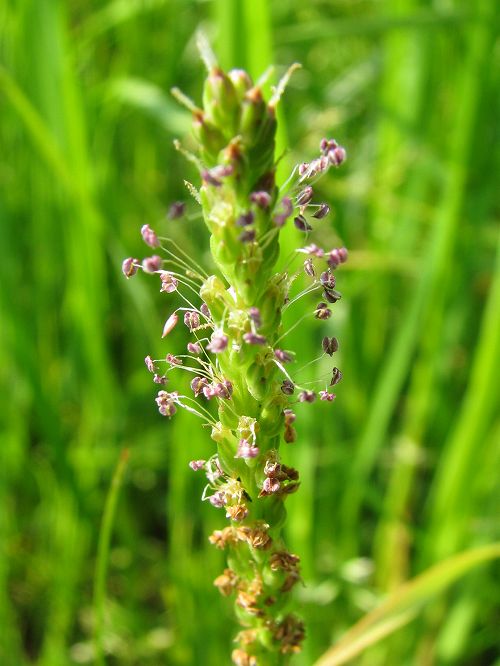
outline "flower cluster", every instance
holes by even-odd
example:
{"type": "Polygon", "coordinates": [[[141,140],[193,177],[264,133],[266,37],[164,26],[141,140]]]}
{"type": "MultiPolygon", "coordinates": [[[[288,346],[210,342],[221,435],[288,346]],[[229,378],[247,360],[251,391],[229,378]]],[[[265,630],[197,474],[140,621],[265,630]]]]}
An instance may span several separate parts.
{"type": "MultiPolygon", "coordinates": [[[[341,372],[334,366],[318,392],[299,382],[300,369],[294,372],[295,354],[281,345],[288,332],[283,330],[282,315],[302,297],[318,294],[307,315],[318,320],[319,327],[332,316],[332,308],[342,295],[337,291],[335,270],[348,259],[345,247],[327,250],[307,242],[308,233],[330,213],[327,203],[314,203],[314,183],[321,175],[345,162],[346,151],[333,139],[322,139],[317,158],[297,166],[281,189],[275,183],[275,160],[276,108],[289,74],[277,87],[272,98],[266,103],[259,85],[255,85],[243,70],[222,71],[205,44],[201,51],[208,68],[201,108],[178,91],[174,93],[193,113],[193,132],[199,143],[199,154],[189,156],[199,167],[201,188],[188,187],[201,206],[210,235],[210,246],[217,273],[209,275],[170,239],[159,236],[148,224],[140,229],[144,242],[158,253],[143,259],[128,258],[123,262],[122,271],[128,279],[140,269],[159,278],[159,290],[167,295],[176,293],[183,304],[168,313],[162,332],[164,338],[183,321],[188,339],[185,353],[144,360],[154,382],[162,386],[155,398],[160,414],[170,418],[182,407],[209,424],[216,449],[206,460],[192,460],[189,467],[206,475],[207,483],[201,499],[224,511],[230,525],[211,534],[210,540],[216,547],[227,550],[229,565],[214,583],[225,597],[234,594],[236,614],[244,629],[237,635],[238,646],[232,654],[236,665],[280,663],[299,650],[305,633],[301,620],[286,611],[286,596],[300,579],[298,556],[287,551],[280,533],[285,516],[284,499],[299,489],[299,472],[280,460],[280,442],[291,443],[296,440],[294,403],[332,402],[336,396],[328,389],[341,381],[341,372]],[[281,272],[276,272],[281,228],[291,223],[305,238],[281,272]],[[190,394],[164,389],[175,372],[190,372],[190,394]],[[297,293],[292,293],[301,274],[307,285],[297,293]]],[[[339,346],[337,338],[324,335],[318,359],[335,354],[339,346]]],[[[178,201],[169,213],[172,220],[183,214],[185,207],[178,201]]]]}

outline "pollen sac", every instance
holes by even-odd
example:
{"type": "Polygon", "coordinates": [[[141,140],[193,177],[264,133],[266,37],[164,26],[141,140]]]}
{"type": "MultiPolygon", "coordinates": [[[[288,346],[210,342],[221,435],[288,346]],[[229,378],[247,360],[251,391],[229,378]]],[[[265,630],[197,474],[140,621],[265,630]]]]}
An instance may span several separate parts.
{"type": "Polygon", "coordinates": [[[333,337],[329,338],[330,337],[325,336],[322,341],[322,345],[323,351],[327,354],[331,356],[338,350],[339,344],[337,338],[333,337]]]}
{"type": "Polygon", "coordinates": [[[303,215],[299,215],[294,218],[294,223],[295,227],[301,231],[307,232],[312,230],[312,227],[307,221],[303,215]]]}
{"type": "Polygon", "coordinates": [[[286,379],[282,382],[281,389],[282,393],[286,395],[292,395],[294,392],[295,388],[293,382],[287,379],[286,379]]]}
{"type": "Polygon", "coordinates": [[[336,367],[334,367],[332,373],[332,378],[330,384],[330,386],[334,386],[340,382],[343,376],[341,371],[336,367]]]}
{"type": "Polygon", "coordinates": [[[323,320],[330,318],[332,313],[325,302],[320,302],[316,307],[315,313],[315,317],[318,319],[323,320]]]}
{"type": "Polygon", "coordinates": [[[122,271],[125,277],[129,278],[133,276],[137,272],[138,268],[139,260],[131,257],[129,257],[122,262],[122,271]]]}

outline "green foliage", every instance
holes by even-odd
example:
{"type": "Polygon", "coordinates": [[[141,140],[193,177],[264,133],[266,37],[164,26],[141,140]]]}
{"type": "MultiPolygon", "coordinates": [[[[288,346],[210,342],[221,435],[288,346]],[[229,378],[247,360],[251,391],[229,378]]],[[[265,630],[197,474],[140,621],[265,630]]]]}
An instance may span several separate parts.
{"type": "MultiPolygon", "coordinates": [[[[150,377],[141,363],[146,353],[176,351],[183,342],[175,330],[163,343],[158,333],[171,305],[140,276],[126,284],[119,270],[122,257],[145,255],[138,230],[145,222],[175,237],[187,253],[199,255],[209,242],[199,220],[168,221],[163,218],[170,201],[188,198],[180,176],[197,181],[171,143],[190,122],[166,93],[175,84],[196,100],[202,77],[193,36],[203,21],[226,68],[244,67],[257,77],[268,64],[303,63],[288,88],[278,152],[290,149],[281,162],[283,180],[292,164],[312,158],[322,135],[334,135],[347,149],[349,158],[343,170],[322,180],[317,189],[336,211],[333,222],[324,221],[320,234],[325,247],[342,241],[350,250],[350,261],[342,271],[343,298],[333,316],[344,375],[334,410],[323,404],[299,414],[297,443],[286,448],[287,463],[301,469],[301,489],[288,500],[287,544],[301,554],[305,586],[296,593],[310,633],[296,664],[309,665],[383,596],[447,556],[500,539],[498,473],[500,462],[498,400],[500,270],[494,214],[498,154],[492,149],[498,108],[498,49],[494,51],[495,1],[448,2],[445,9],[417,1],[253,2],[114,1],[109,3],[20,0],[0,5],[1,182],[0,215],[0,374],[2,383],[0,469],[0,661],[7,666],[93,664],[93,589],[99,540],[107,578],[100,633],[107,664],[224,664],[234,630],[230,607],[210,584],[223,566],[223,556],[208,545],[207,535],[220,524],[216,511],[200,501],[201,481],[187,469],[187,461],[213,453],[213,442],[188,415],[180,414],[168,425],[157,414],[150,377]],[[106,497],[121,449],[131,451],[109,535],[109,556],[99,533],[106,497]]],[[[426,607],[421,617],[368,649],[360,665],[492,663],[499,658],[497,563],[479,568],[426,607]]],[[[288,337],[307,360],[319,352],[317,330],[305,322],[288,337]]],[[[282,253],[295,246],[296,230],[289,228],[282,253]]]]}

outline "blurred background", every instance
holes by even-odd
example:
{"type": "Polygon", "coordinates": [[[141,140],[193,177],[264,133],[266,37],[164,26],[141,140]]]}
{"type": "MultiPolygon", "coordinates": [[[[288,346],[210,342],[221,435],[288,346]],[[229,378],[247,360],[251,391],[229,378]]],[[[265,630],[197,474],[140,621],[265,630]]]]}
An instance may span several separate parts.
{"type": "MultiPolygon", "coordinates": [[[[344,373],[335,404],[300,410],[297,442],[284,450],[285,461],[301,469],[302,489],[288,500],[287,542],[301,556],[305,586],[297,590],[297,604],[309,627],[304,652],[294,663],[308,666],[344,631],[403,581],[452,554],[500,539],[499,313],[500,289],[497,213],[499,151],[494,150],[498,120],[499,49],[495,0],[281,0],[111,0],[4,0],[0,7],[0,379],[2,385],[0,467],[0,661],[4,666],[90,664],[149,665],[227,664],[234,627],[230,600],[221,598],[211,582],[223,567],[223,556],[206,542],[210,532],[224,523],[223,515],[200,501],[204,481],[187,468],[188,460],[210,456],[214,444],[192,416],[179,414],[169,422],[158,415],[144,356],[179,351],[185,343],[181,333],[166,345],[158,336],[171,304],[146,275],[127,282],[119,270],[123,257],[147,255],[138,230],[144,223],[173,238],[208,267],[207,234],[200,219],[167,220],[170,202],[188,199],[182,179],[197,180],[191,166],[173,149],[172,140],[189,134],[189,116],[168,94],[174,84],[198,101],[204,73],[195,48],[196,29],[206,30],[224,67],[245,67],[256,77],[274,62],[279,76],[291,62],[302,62],[283,99],[281,148],[288,147],[281,172],[316,155],[321,137],[334,137],[347,148],[348,162],[318,184],[318,199],[330,202],[334,212],[313,240],[348,246],[351,260],[337,272],[343,299],[336,307],[331,328],[342,344],[338,364],[344,373]],[[130,452],[118,494],[107,494],[122,450],[130,452]],[[105,662],[95,654],[94,633],[103,647],[105,662]],[[102,554],[96,578],[98,540],[102,554]],[[107,500],[107,525],[100,529],[107,500]]],[[[499,563],[477,569],[424,609],[419,618],[358,658],[359,665],[500,664],[499,563]]],[[[305,323],[291,334],[289,346],[314,359],[323,332],[305,323]]],[[[296,245],[298,232],[290,228],[286,244],[296,245]]],[[[295,312],[312,306],[305,298],[295,312]]]]}

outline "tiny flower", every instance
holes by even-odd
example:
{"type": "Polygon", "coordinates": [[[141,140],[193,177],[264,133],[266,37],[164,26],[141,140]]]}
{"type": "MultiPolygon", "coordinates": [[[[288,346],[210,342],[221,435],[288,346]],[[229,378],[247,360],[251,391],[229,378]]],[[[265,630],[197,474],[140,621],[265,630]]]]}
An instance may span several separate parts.
{"type": "Polygon", "coordinates": [[[136,274],[138,267],[139,260],[135,258],[129,257],[122,262],[122,271],[125,277],[129,278],[136,274]]]}
{"type": "Polygon", "coordinates": [[[293,443],[296,439],[296,433],[295,429],[291,426],[286,424],[285,428],[284,437],[284,441],[287,443],[293,443]]]}
{"type": "Polygon", "coordinates": [[[320,142],[320,151],[324,153],[325,153],[331,148],[336,146],[336,142],[334,146],[331,145],[332,141],[325,138],[322,138],[320,142]]]}
{"type": "Polygon", "coordinates": [[[332,249],[328,255],[327,261],[329,266],[334,270],[338,265],[347,261],[348,255],[347,249],[344,247],[340,248],[336,248],[332,249]]]}
{"type": "Polygon", "coordinates": [[[310,277],[315,277],[316,272],[315,271],[314,265],[311,259],[309,258],[304,261],[304,272],[310,277]]]}
{"type": "Polygon", "coordinates": [[[320,277],[320,281],[324,288],[330,290],[334,289],[336,285],[336,279],[333,273],[329,270],[328,270],[321,273],[320,277]]]}
{"type": "Polygon", "coordinates": [[[169,208],[168,214],[168,218],[174,220],[172,219],[177,219],[183,216],[185,211],[185,202],[181,201],[176,201],[171,204],[169,208]]]}
{"type": "Polygon", "coordinates": [[[323,293],[323,297],[330,303],[335,303],[339,300],[340,300],[342,296],[341,293],[335,290],[330,290],[332,291],[325,290],[323,293]]]}
{"type": "Polygon", "coordinates": [[[231,382],[227,380],[214,384],[213,388],[213,392],[214,396],[225,399],[229,399],[231,396],[233,391],[233,387],[231,382]]]}
{"type": "Polygon", "coordinates": [[[247,507],[243,504],[238,504],[230,506],[226,506],[226,517],[232,520],[239,522],[243,520],[247,517],[249,512],[247,507]]]}
{"type": "Polygon", "coordinates": [[[156,233],[148,224],[144,224],[141,229],[141,234],[143,239],[146,244],[153,248],[158,247],[160,244],[156,233]]]}
{"type": "Polygon", "coordinates": [[[166,356],[166,361],[172,366],[176,366],[181,365],[183,364],[182,360],[178,358],[170,353],[169,352],[166,356]]]}
{"type": "Polygon", "coordinates": [[[322,345],[323,351],[327,354],[331,356],[338,350],[339,346],[337,338],[333,337],[329,338],[330,337],[325,336],[322,341],[322,345]]]}
{"type": "Polygon", "coordinates": [[[285,419],[285,425],[290,425],[295,422],[296,418],[296,414],[290,409],[285,409],[283,412],[285,419]]]}
{"type": "Polygon", "coordinates": [[[297,197],[296,202],[298,206],[302,206],[306,205],[311,201],[313,194],[313,188],[310,186],[306,186],[299,194],[297,197]]]}
{"type": "Polygon", "coordinates": [[[343,376],[342,372],[336,367],[334,367],[332,373],[332,378],[330,384],[330,386],[334,386],[340,382],[343,376]]]}
{"type": "Polygon", "coordinates": [[[256,204],[260,208],[264,209],[268,209],[270,205],[272,200],[271,196],[268,192],[264,191],[257,191],[250,194],[250,201],[256,204]]]}
{"type": "Polygon", "coordinates": [[[262,324],[261,319],[260,310],[256,307],[251,307],[248,311],[249,316],[250,320],[254,323],[257,328],[261,327],[262,324]]]}
{"type": "Polygon", "coordinates": [[[283,363],[291,362],[295,359],[294,358],[292,353],[284,350],[279,349],[275,349],[274,354],[276,359],[283,363]]]}
{"type": "Polygon", "coordinates": [[[192,310],[187,310],[184,315],[184,323],[190,331],[197,329],[200,325],[200,316],[196,311],[192,310]]]}
{"type": "Polygon", "coordinates": [[[298,252],[311,255],[316,257],[319,258],[323,258],[324,254],[324,250],[313,243],[297,250],[298,252]]]}
{"type": "Polygon", "coordinates": [[[247,211],[249,212],[242,213],[236,220],[235,224],[240,227],[244,227],[249,225],[253,223],[255,216],[253,212],[251,211],[247,211]]]}
{"type": "Polygon", "coordinates": [[[195,343],[189,342],[187,345],[187,351],[192,354],[198,355],[202,353],[202,348],[200,344],[199,343],[195,343]]]}
{"type": "Polygon", "coordinates": [[[209,309],[207,305],[203,302],[200,307],[200,311],[207,319],[211,318],[211,314],[209,309]]]}
{"type": "Polygon", "coordinates": [[[177,410],[174,402],[177,396],[177,393],[169,393],[163,390],[159,391],[155,400],[158,406],[159,411],[161,415],[170,417],[174,415],[177,410]]]}
{"type": "Polygon", "coordinates": [[[171,293],[177,290],[178,284],[178,280],[170,273],[166,271],[161,271],[160,276],[161,281],[161,285],[160,292],[171,293]]]}
{"type": "Polygon", "coordinates": [[[256,231],[253,229],[247,229],[239,234],[238,239],[239,241],[244,243],[253,242],[255,239],[256,235],[256,231]]]}
{"type": "Polygon", "coordinates": [[[247,439],[241,438],[238,444],[238,450],[234,458],[241,458],[246,459],[255,458],[259,453],[259,448],[256,446],[251,444],[247,439]]]}
{"type": "Polygon", "coordinates": [[[198,471],[204,468],[207,461],[203,460],[193,460],[189,462],[189,467],[194,471],[198,471]]]}
{"type": "Polygon", "coordinates": [[[144,258],[142,262],[142,267],[145,272],[150,273],[154,273],[158,271],[161,267],[163,262],[160,256],[156,255],[152,255],[154,256],[144,258]]]}
{"type": "Polygon", "coordinates": [[[315,317],[318,319],[324,320],[329,319],[332,313],[331,310],[327,307],[327,303],[321,302],[316,306],[315,315],[315,317]]]}
{"type": "Polygon", "coordinates": [[[310,166],[309,163],[301,163],[298,168],[298,172],[300,176],[302,176],[306,174],[309,169],[310,166]]]}
{"type": "Polygon", "coordinates": [[[235,588],[239,581],[238,577],[232,569],[226,568],[223,573],[214,580],[214,585],[219,589],[220,593],[224,596],[229,596],[235,588]]]}
{"type": "Polygon", "coordinates": [[[307,232],[312,230],[312,227],[307,221],[303,215],[298,215],[298,216],[294,218],[294,223],[295,227],[301,231],[307,232]]]}
{"type": "Polygon", "coordinates": [[[319,220],[323,219],[324,218],[328,215],[330,211],[330,207],[326,204],[321,204],[317,210],[313,215],[313,217],[319,220]]]}
{"type": "Polygon", "coordinates": [[[346,152],[344,148],[340,146],[337,146],[331,150],[329,150],[327,155],[329,160],[331,164],[335,166],[339,166],[345,161],[346,157],[346,152]]]}
{"type": "Polygon", "coordinates": [[[205,386],[208,386],[208,380],[203,377],[196,376],[190,383],[190,386],[194,393],[195,397],[197,397],[202,393],[205,386]]]}
{"type": "Polygon", "coordinates": [[[284,197],[281,201],[282,212],[278,213],[273,216],[273,222],[276,227],[282,227],[293,212],[294,207],[292,201],[289,197],[284,197]]]}
{"type": "Polygon", "coordinates": [[[266,461],[264,468],[264,474],[269,477],[275,477],[279,476],[281,471],[281,467],[280,463],[273,459],[271,459],[266,461]]]}
{"type": "Polygon", "coordinates": [[[332,393],[330,393],[326,390],[323,390],[319,392],[320,398],[320,400],[325,401],[334,401],[336,397],[336,395],[332,393]]]}
{"type": "Polygon", "coordinates": [[[211,352],[216,354],[223,352],[227,348],[228,344],[228,338],[223,332],[219,330],[214,332],[211,337],[210,343],[207,345],[207,349],[211,352]]]}
{"type": "Polygon", "coordinates": [[[316,396],[315,392],[307,390],[303,390],[305,391],[300,392],[298,396],[299,403],[300,402],[306,402],[311,403],[315,401],[316,400],[316,396]]]}
{"type": "Polygon", "coordinates": [[[211,175],[217,178],[223,178],[232,175],[234,171],[234,167],[230,164],[223,165],[218,165],[210,170],[211,175]]]}
{"type": "Polygon", "coordinates": [[[207,384],[203,386],[202,390],[203,394],[207,400],[209,400],[217,396],[216,389],[215,391],[215,386],[212,384],[208,384],[207,382],[207,384]]]}
{"type": "Polygon", "coordinates": [[[176,312],[174,312],[167,320],[165,323],[162,334],[162,338],[166,337],[173,329],[175,327],[178,322],[178,316],[176,312]]]}
{"type": "Polygon", "coordinates": [[[218,177],[212,173],[208,170],[203,170],[201,173],[201,177],[204,183],[212,186],[219,187],[222,185],[222,182],[219,177],[218,177]]]}
{"type": "Polygon", "coordinates": [[[164,375],[159,375],[155,373],[153,377],[153,382],[157,384],[164,385],[167,383],[167,377],[164,375]]]}
{"type": "Polygon", "coordinates": [[[261,491],[258,497],[276,493],[280,490],[281,484],[276,478],[268,477],[264,480],[261,491]]]}
{"type": "Polygon", "coordinates": [[[282,382],[281,389],[281,391],[286,395],[291,395],[294,393],[294,389],[295,389],[294,385],[290,380],[286,379],[282,382]]]}
{"type": "Polygon", "coordinates": [[[155,367],[152,358],[151,360],[151,356],[147,355],[144,360],[147,368],[150,372],[154,372],[155,371],[155,367]]]}
{"type": "Polygon", "coordinates": [[[213,506],[217,508],[221,508],[226,504],[226,500],[225,493],[222,491],[216,491],[209,499],[209,500],[212,505],[213,506]]]}
{"type": "Polygon", "coordinates": [[[267,341],[265,336],[251,332],[243,334],[243,339],[247,344],[256,345],[265,345],[267,341]]]}

